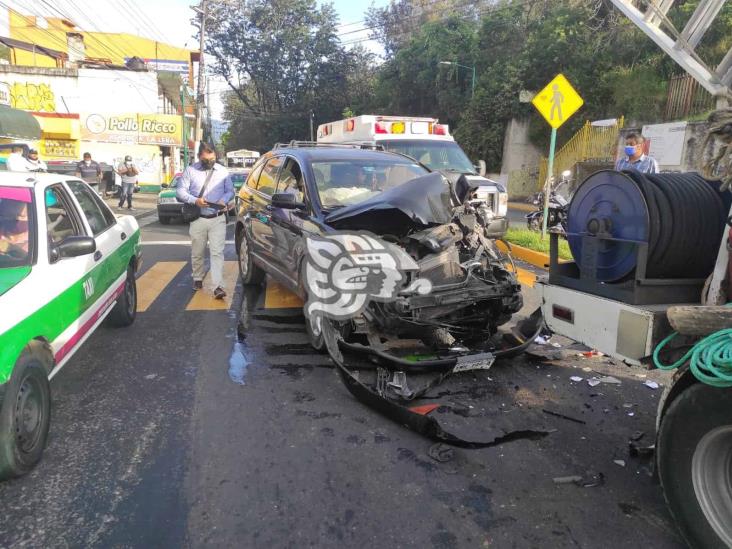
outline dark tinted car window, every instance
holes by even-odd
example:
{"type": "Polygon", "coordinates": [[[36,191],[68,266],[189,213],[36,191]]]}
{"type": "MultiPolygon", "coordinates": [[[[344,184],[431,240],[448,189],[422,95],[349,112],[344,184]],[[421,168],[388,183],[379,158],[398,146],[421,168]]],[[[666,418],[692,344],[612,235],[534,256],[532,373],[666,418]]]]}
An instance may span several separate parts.
{"type": "Polygon", "coordinates": [[[280,174],[276,193],[287,193],[296,195],[298,202],[304,202],[304,186],[302,172],[298,162],[291,158],[288,158],[280,174]]]}
{"type": "Polygon", "coordinates": [[[68,184],[72,192],[78,201],[84,214],[88,221],[94,236],[98,235],[113,225],[116,221],[114,215],[109,209],[101,200],[96,193],[89,188],[86,184],[79,181],[70,181],[68,184]]]}

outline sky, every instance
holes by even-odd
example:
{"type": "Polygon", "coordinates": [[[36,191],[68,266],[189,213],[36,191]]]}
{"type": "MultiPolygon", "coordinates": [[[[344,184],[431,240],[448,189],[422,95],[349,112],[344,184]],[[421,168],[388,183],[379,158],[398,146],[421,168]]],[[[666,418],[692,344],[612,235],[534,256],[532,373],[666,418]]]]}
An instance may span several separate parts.
{"type": "MultiPolygon", "coordinates": [[[[108,32],[128,32],[191,49],[198,49],[198,44],[194,36],[195,30],[190,21],[194,15],[190,7],[196,0],[0,0],[0,36],[8,36],[7,6],[25,14],[59,16],[59,11],[75,22],[80,29],[108,32]],[[55,14],[49,5],[55,7],[55,14]]],[[[361,31],[366,10],[373,5],[380,7],[388,4],[389,0],[331,0],[339,16],[339,33],[343,33],[342,40],[348,42],[367,38],[367,31],[361,31]]],[[[223,106],[219,98],[214,94],[209,96],[213,118],[221,118],[223,106]]],[[[209,83],[209,90],[225,89],[226,83],[213,77],[209,83]]],[[[371,41],[364,41],[364,45],[377,53],[381,53],[379,45],[371,41]]],[[[318,0],[319,5],[327,2],[318,0]]]]}

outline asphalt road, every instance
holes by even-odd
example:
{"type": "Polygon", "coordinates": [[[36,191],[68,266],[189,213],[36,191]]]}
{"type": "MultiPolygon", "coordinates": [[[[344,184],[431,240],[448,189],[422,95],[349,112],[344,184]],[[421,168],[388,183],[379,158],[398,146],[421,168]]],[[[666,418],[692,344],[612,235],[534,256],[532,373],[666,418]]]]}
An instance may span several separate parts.
{"type": "MultiPolygon", "coordinates": [[[[550,432],[542,438],[523,439],[480,450],[456,449],[444,464],[429,457],[431,442],[380,416],[357,401],[347,391],[326,357],[308,348],[301,313],[295,308],[272,308],[288,302],[259,288],[236,288],[230,307],[217,310],[208,297],[192,298],[186,227],[151,224],[143,229],[146,246],[140,287],[147,306],[130,329],[99,329],[52,382],[54,409],[48,448],[40,465],[29,476],[0,485],[3,512],[0,521],[0,547],[499,547],[631,547],[666,548],[682,546],[647,463],[628,456],[627,443],[633,433],[645,432],[642,442],[652,443],[655,412],[660,393],[643,386],[644,375],[665,381],[658,375],[609,363],[603,358],[579,359],[573,350],[541,347],[536,352],[562,353],[562,360],[544,360],[535,355],[495,364],[489,372],[466,374],[434,390],[426,401],[443,404],[433,414],[447,429],[485,440],[530,429],[550,432]],[[622,384],[587,385],[585,368],[615,376],[622,384]],[[593,487],[554,483],[553,478],[575,475],[603,480],[593,487]]],[[[235,259],[233,245],[226,251],[229,271],[235,259]]],[[[528,302],[537,303],[532,288],[526,287],[528,302]]]]}

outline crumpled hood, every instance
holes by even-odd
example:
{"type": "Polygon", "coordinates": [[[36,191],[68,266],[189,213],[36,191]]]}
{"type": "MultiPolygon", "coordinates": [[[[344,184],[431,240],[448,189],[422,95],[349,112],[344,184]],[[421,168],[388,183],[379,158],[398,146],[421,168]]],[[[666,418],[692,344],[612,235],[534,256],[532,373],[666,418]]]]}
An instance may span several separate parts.
{"type": "Polygon", "coordinates": [[[414,179],[359,203],[338,209],[325,217],[325,223],[337,229],[354,229],[369,230],[377,234],[403,234],[415,225],[424,226],[449,223],[452,215],[452,209],[449,193],[449,189],[440,173],[435,172],[414,179]]]}
{"type": "Polygon", "coordinates": [[[31,272],[31,267],[27,266],[23,267],[17,267],[0,269],[0,296],[4,294],[21,281],[31,272]]]}

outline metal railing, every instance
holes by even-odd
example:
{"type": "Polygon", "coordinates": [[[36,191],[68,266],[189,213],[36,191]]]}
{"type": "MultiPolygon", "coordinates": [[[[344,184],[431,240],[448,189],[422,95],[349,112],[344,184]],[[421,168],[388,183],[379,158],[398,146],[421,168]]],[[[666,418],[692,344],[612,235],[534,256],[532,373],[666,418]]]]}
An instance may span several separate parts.
{"type": "Polygon", "coordinates": [[[683,119],[691,115],[698,115],[715,109],[715,98],[708,92],[690,75],[685,74],[671,77],[668,84],[668,88],[666,104],[664,115],[665,120],[672,120],[683,119]]]}
{"type": "MultiPolygon", "coordinates": [[[[578,162],[589,161],[610,161],[615,159],[620,130],[624,124],[624,118],[620,117],[615,125],[603,126],[594,126],[588,121],[555,155],[552,175],[555,177],[565,171],[573,168],[578,162]]],[[[548,159],[543,157],[539,164],[539,176],[537,182],[537,188],[542,188],[547,178],[548,159]]]]}

